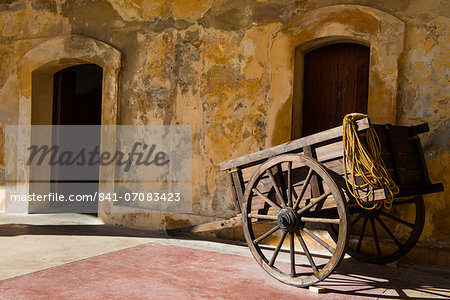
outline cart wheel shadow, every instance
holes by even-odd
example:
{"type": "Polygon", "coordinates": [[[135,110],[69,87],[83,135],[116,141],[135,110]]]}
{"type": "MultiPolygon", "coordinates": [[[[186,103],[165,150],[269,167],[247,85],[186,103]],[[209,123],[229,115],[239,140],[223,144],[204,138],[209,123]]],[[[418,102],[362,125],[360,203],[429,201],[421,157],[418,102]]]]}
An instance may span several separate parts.
{"type": "Polygon", "coordinates": [[[343,260],[340,265],[336,268],[335,272],[324,281],[316,286],[326,288],[327,293],[341,294],[382,299],[450,299],[450,271],[442,270],[438,270],[428,271],[418,270],[413,267],[407,268],[396,268],[366,263],[358,261],[352,258],[348,258],[343,260]]]}

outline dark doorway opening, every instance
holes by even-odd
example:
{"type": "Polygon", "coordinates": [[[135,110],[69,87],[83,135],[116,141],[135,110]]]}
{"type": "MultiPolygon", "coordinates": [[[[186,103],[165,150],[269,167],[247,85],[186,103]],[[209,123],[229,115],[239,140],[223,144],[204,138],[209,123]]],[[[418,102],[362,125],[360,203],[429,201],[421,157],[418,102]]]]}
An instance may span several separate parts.
{"type": "MultiPolygon", "coordinates": [[[[93,144],[100,145],[100,136],[102,93],[102,82],[103,72],[102,68],[94,64],[83,64],[64,69],[54,74],[53,103],[52,125],[98,125],[96,126],[55,126],[52,135],[52,145],[58,145],[61,153],[66,150],[70,151],[86,146],[86,149],[92,148],[93,144]],[[74,139],[73,132],[79,136],[74,139]],[[80,135],[82,138],[80,143],[80,135]]],[[[99,171],[99,165],[78,167],[62,166],[57,164],[51,167],[51,192],[66,196],[71,195],[93,195],[98,191],[99,171]],[[67,179],[69,178],[76,178],[75,182],[67,179]],[[88,180],[83,181],[84,177],[88,180]]],[[[79,212],[97,215],[97,201],[84,201],[68,205],[67,203],[51,202],[49,207],[60,212],[79,212]]]]}
{"type": "Polygon", "coordinates": [[[83,64],[64,69],[54,74],[53,120],[53,125],[101,125],[101,119],[102,68],[94,64],[83,64]]]}
{"type": "MultiPolygon", "coordinates": [[[[358,44],[350,43],[335,43],[317,48],[304,54],[303,93],[303,98],[301,136],[304,136],[316,133],[342,124],[343,117],[347,114],[352,112],[367,113],[369,66],[369,47],[358,44]]],[[[300,122],[300,120],[292,120],[295,122],[300,122]]]]}

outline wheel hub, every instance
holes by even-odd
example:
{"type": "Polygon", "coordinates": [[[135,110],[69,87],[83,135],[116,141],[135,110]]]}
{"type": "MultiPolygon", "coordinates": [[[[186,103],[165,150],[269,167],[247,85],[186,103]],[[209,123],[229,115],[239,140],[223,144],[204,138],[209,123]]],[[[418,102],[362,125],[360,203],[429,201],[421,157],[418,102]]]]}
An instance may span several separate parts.
{"type": "Polygon", "coordinates": [[[288,207],[280,210],[277,219],[278,224],[282,229],[286,231],[291,232],[295,231],[298,227],[299,222],[299,218],[297,214],[292,208],[288,207]]]}

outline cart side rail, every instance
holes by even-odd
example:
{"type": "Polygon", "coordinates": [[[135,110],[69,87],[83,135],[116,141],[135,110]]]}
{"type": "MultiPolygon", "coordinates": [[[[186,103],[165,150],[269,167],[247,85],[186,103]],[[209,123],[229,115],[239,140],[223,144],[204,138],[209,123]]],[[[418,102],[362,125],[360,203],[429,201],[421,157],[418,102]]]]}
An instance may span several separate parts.
{"type": "MultiPolygon", "coordinates": [[[[262,163],[264,160],[277,155],[300,151],[305,147],[312,146],[326,145],[342,138],[343,132],[342,125],[334,128],[314,134],[282,144],[263,150],[230,160],[224,162],[219,164],[221,171],[238,168],[245,168],[262,163]]],[[[369,118],[364,118],[356,122],[358,132],[368,129],[370,126],[370,122],[369,118]]]]}

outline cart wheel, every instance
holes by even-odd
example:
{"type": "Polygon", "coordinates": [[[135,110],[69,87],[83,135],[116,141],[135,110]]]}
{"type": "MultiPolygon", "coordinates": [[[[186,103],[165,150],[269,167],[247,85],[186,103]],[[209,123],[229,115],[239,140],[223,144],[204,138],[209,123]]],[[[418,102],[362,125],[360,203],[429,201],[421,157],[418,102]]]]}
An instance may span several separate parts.
{"type": "MultiPolygon", "coordinates": [[[[382,208],[374,210],[364,210],[358,206],[350,207],[350,233],[347,253],[358,260],[371,263],[383,264],[397,260],[408,252],[416,243],[420,237],[424,225],[425,213],[423,197],[419,196],[414,198],[405,200],[395,200],[391,209],[382,208]],[[380,238],[383,238],[384,243],[380,243],[380,238]]],[[[335,241],[338,237],[338,228],[330,224],[329,233],[335,241]]]]}
{"type": "Polygon", "coordinates": [[[263,269],[275,278],[284,283],[300,287],[312,285],[326,278],[335,268],[344,256],[347,242],[347,208],[342,191],[336,184],[326,169],[320,163],[313,159],[302,155],[290,154],[275,157],[264,163],[257,169],[248,183],[245,191],[243,205],[243,227],[245,238],[253,256],[263,269]],[[320,227],[326,231],[326,224],[335,224],[337,231],[337,239],[336,243],[326,241],[311,229],[320,227]],[[313,181],[318,182],[323,188],[323,192],[319,197],[311,198],[311,186],[313,181]],[[321,255],[311,254],[312,246],[319,248],[321,255]],[[264,203],[264,208],[254,211],[255,204],[264,203]],[[285,240],[288,247],[283,247],[285,240]]]}

